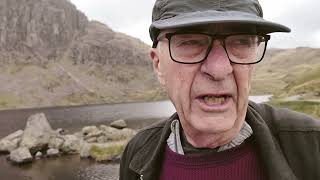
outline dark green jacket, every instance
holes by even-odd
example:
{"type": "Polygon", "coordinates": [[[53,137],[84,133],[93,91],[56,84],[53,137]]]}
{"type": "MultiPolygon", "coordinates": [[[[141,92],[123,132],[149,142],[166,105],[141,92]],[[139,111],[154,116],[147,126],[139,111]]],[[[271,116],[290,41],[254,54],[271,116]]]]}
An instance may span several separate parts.
{"type": "MultiPolygon", "coordinates": [[[[270,180],[320,180],[320,121],[311,118],[303,114],[284,109],[279,109],[263,104],[257,104],[250,102],[246,117],[247,121],[253,130],[253,137],[259,157],[265,169],[265,172],[270,180]]],[[[179,117],[175,113],[169,120],[151,126],[141,131],[130,141],[125,150],[122,157],[120,167],[120,180],[158,180],[160,171],[167,139],[171,131],[170,124],[172,120],[179,117]]]]}

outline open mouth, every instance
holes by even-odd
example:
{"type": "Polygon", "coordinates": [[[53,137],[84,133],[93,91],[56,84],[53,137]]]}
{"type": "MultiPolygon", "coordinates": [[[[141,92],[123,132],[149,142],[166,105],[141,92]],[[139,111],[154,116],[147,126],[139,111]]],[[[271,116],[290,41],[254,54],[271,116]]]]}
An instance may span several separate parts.
{"type": "Polygon", "coordinates": [[[205,96],[201,96],[202,101],[207,105],[210,106],[224,105],[231,97],[231,95],[203,95],[205,96]]]}

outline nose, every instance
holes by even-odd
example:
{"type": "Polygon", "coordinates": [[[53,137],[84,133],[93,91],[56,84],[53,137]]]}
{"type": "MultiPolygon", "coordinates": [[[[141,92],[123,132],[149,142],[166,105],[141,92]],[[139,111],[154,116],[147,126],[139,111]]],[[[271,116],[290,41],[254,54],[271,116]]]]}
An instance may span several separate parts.
{"type": "Polygon", "coordinates": [[[233,68],[226,52],[224,48],[219,40],[214,40],[212,47],[208,55],[206,60],[202,63],[201,68],[201,72],[205,74],[211,76],[209,77],[215,80],[222,80],[232,73],[233,72],[233,68]]]}

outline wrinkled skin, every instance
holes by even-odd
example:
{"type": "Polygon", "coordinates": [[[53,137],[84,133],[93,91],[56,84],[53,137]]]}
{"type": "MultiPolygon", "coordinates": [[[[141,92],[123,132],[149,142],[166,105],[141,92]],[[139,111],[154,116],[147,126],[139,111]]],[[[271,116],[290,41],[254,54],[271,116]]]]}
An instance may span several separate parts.
{"type": "MultiPolygon", "coordinates": [[[[152,49],[150,54],[153,61],[154,69],[161,84],[167,92],[178,113],[183,130],[189,143],[198,148],[202,147],[213,148],[226,144],[232,140],[239,132],[244,122],[248,103],[248,99],[251,79],[252,65],[239,65],[230,63],[225,51],[218,40],[213,41],[213,47],[205,61],[197,64],[180,64],[172,61],[170,57],[167,39],[163,39],[159,43],[157,47],[152,49]],[[222,106],[216,106],[212,108],[203,102],[203,96],[208,95],[219,95],[226,94],[230,95],[229,102],[222,106]]],[[[221,25],[219,26],[209,27],[205,30],[211,33],[227,33],[232,30],[232,34],[236,28],[231,28],[227,26],[221,25]]],[[[163,30],[161,34],[175,31],[173,30],[163,30]]]]}

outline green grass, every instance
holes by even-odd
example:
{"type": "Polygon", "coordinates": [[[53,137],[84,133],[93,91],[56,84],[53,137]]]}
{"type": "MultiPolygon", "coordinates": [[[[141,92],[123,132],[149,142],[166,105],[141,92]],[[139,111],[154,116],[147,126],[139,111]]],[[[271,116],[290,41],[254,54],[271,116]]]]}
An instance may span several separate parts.
{"type": "Polygon", "coordinates": [[[97,94],[91,93],[87,92],[89,93],[73,93],[69,95],[64,97],[63,102],[67,104],[65,105],[76,105],[87,104],[102,103],[102,99],[97,94]]]}
{"type": "Polygon", "coordinates": [[[43,85],[48,91],[53,92],[55,88],[56,88],[62,85],[61,82],[62,84],[62,80],[60,79],[56,76],[52,74],[48,73],[45,73],[47,74],[43,74],[45,75],[43,76],[45,84],[43,85]]]}
{"type": "Polygon", "coordinates": [[[101,147],[94,145],[92,146],[90,150],[90,154],[95,160],[100,161],[105,161],[110,160],[114,157],[122,153],[125,147],[125,144],[117,144],[107,147],[101,147]]]}
{"type": "Polygon", "coordinates": [[[301,73],[297,73],[291,82],[288,82],[288,85],[283,89],[281,93],[279,93],[282,97],[295,95],[300,94],[304,94],[312,92],[312,93],[316,94],[320,94],[320,66],[317,66],[311,70],[301,73]]]}
{"type": "Polygon", "coordinates": [[[269,103],[278,107],[283,107],[291,109],[296,111],[305,113],[310,115],[314,117],[319,119],[320,117],[320,100],[319,102],[315,101],[294,101],[288,101],[274,100],[270,102],[269,103]]]}
{"type": "Polygon", "coordinates": [[[14,95],[7,93],[0,93],[0,109],[16,108],[17,107],[21,104],[21,102],[20,98],[14,95]]]}

